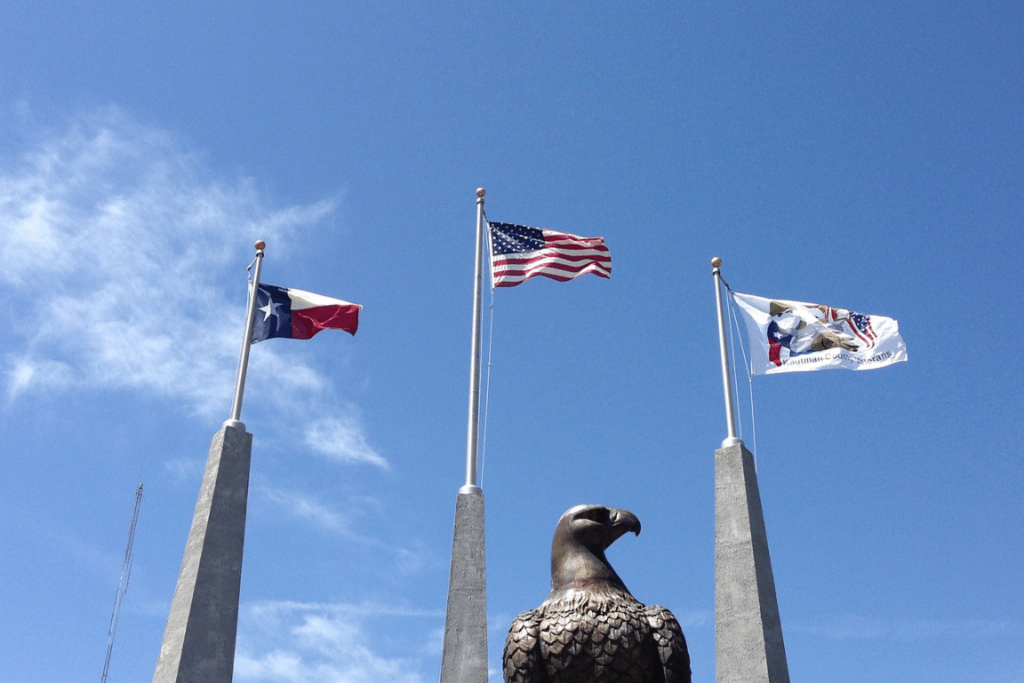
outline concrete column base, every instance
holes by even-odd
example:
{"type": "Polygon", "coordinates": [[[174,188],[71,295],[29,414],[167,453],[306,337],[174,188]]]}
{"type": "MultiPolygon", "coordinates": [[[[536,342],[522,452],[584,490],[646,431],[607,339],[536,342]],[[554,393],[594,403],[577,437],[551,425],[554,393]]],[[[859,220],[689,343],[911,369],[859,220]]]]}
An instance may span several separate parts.
{"type": "Polygon", "coordinates": [[[252,438],[243,428],[224,426],[213,438],[154,676],[153,683],[231,683],[233,673],[252,438]]]}
{"type": "Polygon", "coordinates": [[[715,544],[716,666],[716,683],[789,683],[789,675],[761,502],[752,455],[741,442],[717,450],[715,454],[715,499],[716,503],[715,544]]]}
{"type": "Polygon", "coordinates": [[[440,683],[487,683],[487,629],[484,518],[484,496],[478,487],[463,487],[457,496],[455,523],[441,670],[440,683]]]}

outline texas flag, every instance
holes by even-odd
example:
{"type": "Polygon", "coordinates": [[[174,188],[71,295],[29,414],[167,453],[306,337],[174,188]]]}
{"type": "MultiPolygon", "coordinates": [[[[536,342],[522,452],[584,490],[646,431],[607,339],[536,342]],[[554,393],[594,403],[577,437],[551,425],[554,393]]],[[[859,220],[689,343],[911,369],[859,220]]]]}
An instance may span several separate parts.
{"type": "Polygon", "coordinates": [[[323,329],[337,329],[346,331],[354,335],[357,330],[360,305],[296,289],[289,289],[260,283],[257,294],[256,313],[252,336],[253,343],[272,338],[309,339],[323,329]]]}

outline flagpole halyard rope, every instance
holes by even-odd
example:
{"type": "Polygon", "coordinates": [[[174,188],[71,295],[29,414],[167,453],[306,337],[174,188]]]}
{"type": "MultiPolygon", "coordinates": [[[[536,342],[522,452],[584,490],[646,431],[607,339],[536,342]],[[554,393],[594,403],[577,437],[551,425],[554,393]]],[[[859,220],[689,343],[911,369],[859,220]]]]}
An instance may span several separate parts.
{"type": "MultiPolygon", "coordinates": [[[[481,440],[480,471],[480,486],[483,486],[486,461],[489,408],[489,394],[491,378],[493,342],[494,302],[494,288],[492,279],[490,290],[488,342],[487,371],[485,376],[483,422],[481,440]]],[[[490,238],[490,229],[485,231],[484,247],[489,255],[491,253],[490,238]]],[[[484,224],[489,224],[485,210],[481,210],[484,224]]]]}
{"type": "MultiPolygon", "coordinates": [[[[733,387],[734,395],[738,396],[738,379],[735,369],[737,358],[736,351],[737,341],[734,327],[732,323],[734,314],[731,297],[727,296],[725,302],[727,318],[729,319],[730,323],[727,330],[730,347],[732,351],[731,358],[731,366],[732,371],[731,376],[733,387]]],[[[742,416],[739,416],[737,423],[738,438],[743,439],[743,427],[742,416]]],[[[741,354],[743,353],[741,346],[741,354]]]]}
{"type": "MultiPolygon", "coordinates": [[[[744,339],[732,297],[728,297],[728,304],[729,316],[732,323],[730,327],[731,337],[734,349],[738,345],[743,358],[745,373],[748,379],[748,389],[750,401],[751,417],[752,446],[751,451],[754,457],[755,470],[757,465],[757,451],[756,418],[753,391],[753,374],[751,370],[751,364],[742,341],[744,339]],[[736,342],[738,336],[740,341],[736,342]]],[[[733,290],[725,283],[726,288],[730,294],[734,294],[733,290]]],[[[735,369],[735,353],[733,359],[733,366],[735,369]]],[[[738,380],[735,380],[738,394],[738,380]]],[[[740,423],[742,432],[742,419],[740,423]]]]}
{"type": "Polygon", "coordinates": [[[493,339],[494,304],[494,288],[492,285],[491,290],[491,298],[489,309],[488,352],[484,392],[484,410],[481,443],[480,484],[482,488],[485,473],[487,446],[488,420],[489,414],[489,394],[491,379],[493,339]]]}

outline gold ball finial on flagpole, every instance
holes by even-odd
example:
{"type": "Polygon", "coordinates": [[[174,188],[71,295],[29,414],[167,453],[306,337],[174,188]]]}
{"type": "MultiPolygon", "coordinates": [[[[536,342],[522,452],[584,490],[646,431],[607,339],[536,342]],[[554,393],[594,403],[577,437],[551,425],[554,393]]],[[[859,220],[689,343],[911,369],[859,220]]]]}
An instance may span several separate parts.
{"type": "Polygon", "coordinates": [[[485,196],[486,192],[484,188],[477,188],[476,193],[477,197],[482,198],[485,196]]]}
{"type": "Polygon", "coordinates": [[[257,251],[261,251],[265,250],[266,246],[266,245],[265,241],[261,240],[257,240],[254,245],[257,251]]]}
{"type": "Polygon", "coordinates": [[[711,261],[711,265],[715,268],[720,268],[722,264],[722,260],[721,258],[716,256],[717,257],[713,257],[711,261]]]}

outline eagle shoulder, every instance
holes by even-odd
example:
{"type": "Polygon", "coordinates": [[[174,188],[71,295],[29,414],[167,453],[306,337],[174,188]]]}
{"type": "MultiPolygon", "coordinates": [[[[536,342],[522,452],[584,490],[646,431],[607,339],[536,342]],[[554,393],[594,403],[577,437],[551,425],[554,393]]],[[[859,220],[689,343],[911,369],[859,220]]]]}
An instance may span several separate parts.
{"type": "Polygon", "coordinates": [[[691,678],[690,660],[684,634],[678,622],[672,613],[666,608],[656,605],[646,606],[644,610],[664,673],[666,683],[691,683],[691,678]]]}
{"type": "Polygon", "coordinates": [[[538,683],[544,680],[544,667],[540,654],[538,643],[542,614],[538,608],[521,613],[512,623],[506,638],[503,656],[503,666],[504,678],[507,683],[538,683]]]}
{"type": "Polygon", "coordinates": [[[660,662],[643,605],[627,594],[604,595],[583,591],[572,591],[556,599],[549,599],[540,607],[520,615],[510,629],[504,657],[506,683],[663,683],[660,662]]]}

